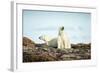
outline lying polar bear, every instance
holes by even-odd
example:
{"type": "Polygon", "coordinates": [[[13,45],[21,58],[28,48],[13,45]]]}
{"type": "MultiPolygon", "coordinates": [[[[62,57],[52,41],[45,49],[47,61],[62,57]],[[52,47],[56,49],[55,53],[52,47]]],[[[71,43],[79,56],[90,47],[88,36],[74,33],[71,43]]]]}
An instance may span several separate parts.
{"type": "Polygon", "coordinates": [[[58,37],[56,38],[51,38],[48,36],[44,35],[39,37],[39,39],[44,41],[46,44],[47,45],[52,47],[56,47],[62,49],[66,49],[64,48],[68,49],[66,48],[71,48],[71,44],[70,44],[69,40],[64,31],[64,27],[60,27],[59,30],[58,37]]]}
{"type": "Polygon", "coordinates": [[[58,44],[57,46],[57,38],[52,38],[48,36],[44,35],[42,36],[40,36],[39,39],[44,41],[46,44],[47,45],[51,47],[57,48],[58,44]]]}

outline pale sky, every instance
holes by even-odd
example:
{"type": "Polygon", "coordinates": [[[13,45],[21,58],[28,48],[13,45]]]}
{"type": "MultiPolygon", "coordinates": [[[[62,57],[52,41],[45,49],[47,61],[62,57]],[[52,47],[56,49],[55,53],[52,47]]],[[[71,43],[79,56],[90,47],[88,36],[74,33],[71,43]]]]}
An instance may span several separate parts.
{"type": "Polygon", "coordinates": [[[32,10],[34,11],[30,10],[23,10],[23,36],[29,37],[30,38],[37,43],[40,43],[43,42],[39,39],[37,38],[42,35],[47,35],[51,37],[57,37],[58,35],[58,31],[59,27],[64,26],[65,28],[65,32],[68,36],[71,43],[90,43],[91,41],[91,14],[89,13],[72,12],[65,12],[57,11],[59,12],[49,11],[40,11],[32,10]]]}

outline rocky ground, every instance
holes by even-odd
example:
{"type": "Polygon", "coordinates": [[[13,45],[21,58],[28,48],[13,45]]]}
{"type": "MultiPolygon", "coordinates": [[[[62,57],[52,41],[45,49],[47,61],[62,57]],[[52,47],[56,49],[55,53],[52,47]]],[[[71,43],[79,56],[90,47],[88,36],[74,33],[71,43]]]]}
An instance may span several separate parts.
{"type": "Polygon", "coordinates": [[[36,62],[51,61],[60,61],[75,60],[80,60],[91,59],[91,44],[90,43],[88,44],[78,43],[80,44],[71,44],[72,48],[66,49],[61,49],[50,47],[44,44],[35,44],[32,40],[25,37],[23,39],[23,62],[36,62]]]}

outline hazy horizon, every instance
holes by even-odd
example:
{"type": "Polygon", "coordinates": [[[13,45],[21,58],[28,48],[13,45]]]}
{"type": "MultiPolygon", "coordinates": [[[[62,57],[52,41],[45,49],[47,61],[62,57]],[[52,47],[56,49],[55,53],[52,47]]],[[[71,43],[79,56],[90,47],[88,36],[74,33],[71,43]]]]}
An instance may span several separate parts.
{"type": "Polygon", "coordinates": [[[65,12],[57,11],[59,12],[55,11],[44,11],[28,10],[23,10],[23,36],[29,37],[30,38],[37,43],[42,43],[43,41],[37,38],[42,35],[47,35],[51,37],[53,37],[53,38],[58,36],[58,31],[59,27],[64,26],[65,28],[65,32],[68,36],[70,40],[71,43],[90,43],[91,41],[91,15],[90,13],[86,13],[72,12],[65,12]]]}

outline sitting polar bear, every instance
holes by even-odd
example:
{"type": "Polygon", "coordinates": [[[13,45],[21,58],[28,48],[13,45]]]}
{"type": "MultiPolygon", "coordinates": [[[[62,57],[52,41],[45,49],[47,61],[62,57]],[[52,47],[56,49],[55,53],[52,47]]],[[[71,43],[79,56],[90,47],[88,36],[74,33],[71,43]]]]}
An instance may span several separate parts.
{"type": "Polygon", "coordinates": [[[71,48],[71,45],[67,35],[66,35],[64,31],[64,27],[63,26],[59,28],[58,38],[57,42],[58,44],[58,48],[71,48]]]}
{"type": "Polygon", "coordinates": [[[60,27],[59,30],[58,37],[56,38],[51,38],[48,36],[44,35],[39,37],[39,39],[44,41],[46,44],[47,45],[52,47],[56,47],[62,49],[66,49],[64,48],[68,49],[66,48],[71,48],[71,44],[70,44],[69,40],[64,31],[64,27],[60,27]]]}

